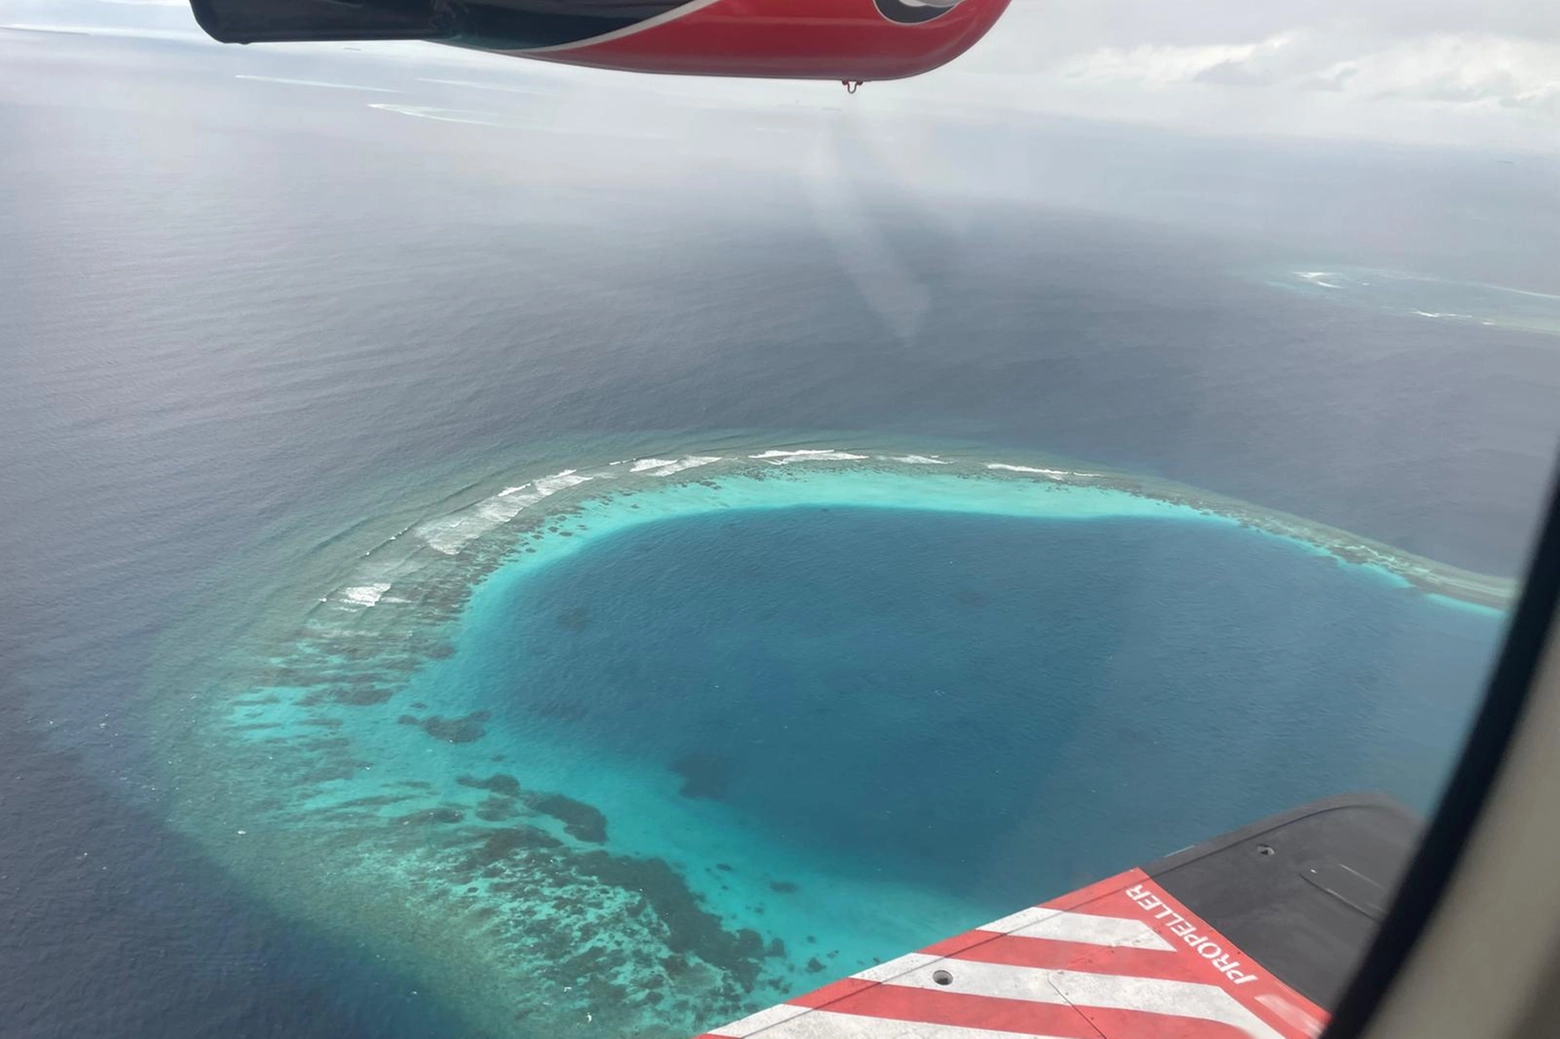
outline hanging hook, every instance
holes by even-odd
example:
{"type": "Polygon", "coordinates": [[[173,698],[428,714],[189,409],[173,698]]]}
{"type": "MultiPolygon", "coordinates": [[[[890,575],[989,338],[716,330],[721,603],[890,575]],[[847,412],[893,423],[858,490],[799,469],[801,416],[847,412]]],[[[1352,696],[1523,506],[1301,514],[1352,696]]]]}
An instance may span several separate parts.
{"type": "Polygon", "coordinates": [[[848,93],[853,95],[862,84],[861,80],[842,80],[842,85],[844,85],[848,93]]]}

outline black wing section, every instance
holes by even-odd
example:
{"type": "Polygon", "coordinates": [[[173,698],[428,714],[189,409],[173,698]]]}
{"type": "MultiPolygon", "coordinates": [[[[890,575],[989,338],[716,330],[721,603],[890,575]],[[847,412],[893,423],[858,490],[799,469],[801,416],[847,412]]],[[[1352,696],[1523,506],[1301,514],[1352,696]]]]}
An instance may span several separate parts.
{"type": "Polygon", "coordinates": [[[224,43],[420,39],[496,49],[520,49],[574,42],[625,27],[683,5],[687,0],[501,0],[489,3],[454,3],[442,0],[193,0],[190,5],[200,26],[214,38],[224,43]]]}
{"type": "Polygon", "coordinates": [[[1299,993],[1328,1010],[1334,1008],[1384,915],[1420,834],[1420,823],[1406,809],[1382,795],[1357,794],[1316,802],[1252,824],[1142,867],[1154,881],[1299,993]]]}

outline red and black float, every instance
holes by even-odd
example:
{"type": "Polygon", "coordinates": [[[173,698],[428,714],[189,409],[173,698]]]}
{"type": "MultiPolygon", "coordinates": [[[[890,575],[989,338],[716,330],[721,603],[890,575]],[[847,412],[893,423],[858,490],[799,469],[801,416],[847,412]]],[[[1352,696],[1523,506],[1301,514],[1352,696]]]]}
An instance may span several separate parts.
{"type": "Polygon", "coordinates": [[[228,43],[417,39],[554,62],[650,73],[833,80],[851,83],[902,78],[930,71],[963,53],[991,28],[1010,0],[486,0],[472,3],[447,0],[364,0],[350,4],[332,0],[190,0],[198,22],[213,38],[228,43]]]}

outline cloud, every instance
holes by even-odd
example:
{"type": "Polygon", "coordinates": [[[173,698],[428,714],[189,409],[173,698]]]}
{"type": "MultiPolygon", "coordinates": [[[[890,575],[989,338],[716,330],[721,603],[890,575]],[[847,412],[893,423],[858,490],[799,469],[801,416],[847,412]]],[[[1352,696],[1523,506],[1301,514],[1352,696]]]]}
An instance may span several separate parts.
{"type": "Polygon", "coordinates": [[[1144,44],[1128,49],[1112,47],[1101,48],[1062,62],[1057,71],[1062,78],[1082,83],[1137,82],[1150,87],[1191,82],[1231,82],[1262,81],[1259,72],[1270,56],[1291,45],[1297,35],[1290,30],[1256,42],[1189,45],[1144,44]]]}
{"type": "Polygon", "coordinates": [[[1453,105],[1516,108],[1552,108],[1560,99],[1560,44],[1495,37],[1436,36],[1411,40],[1317,71],[1316,79],[1374,98],[1397,98],[1453,105]]]}

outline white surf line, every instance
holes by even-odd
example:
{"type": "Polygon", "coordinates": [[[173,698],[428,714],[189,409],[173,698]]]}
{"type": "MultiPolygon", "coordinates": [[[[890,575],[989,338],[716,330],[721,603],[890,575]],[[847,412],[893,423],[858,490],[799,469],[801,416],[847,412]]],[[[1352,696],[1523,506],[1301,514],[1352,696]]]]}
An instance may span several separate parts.
{"type": "Polygon", "coordinates": [[[828,449],[810,449],[788,450],[771,449],[757,454],[747,455],[750,459],[764,461],[769,464],[782,465],[805,461],[834,461],[865,460],[869,456],[828,449]]]}
{"type": "Polygon", "coordinates": [[[479,505],[483,515],[499,518],[505,522],[512,519],[525,508],[561,490],[587,482],[595,477],[580,474],[576,469],[567,469],[551,476],[538,479],[530,483],[509,487],[479,505]]]}
{"type": "Polygon", "coordinates": [[[1340,288],[1341,286],[1333,282],[1324,280],[1335,275],[1331,272],[1319,271],[1307,272],[1295,271],[1295,275],[1312,284],[1329,288],[1340,288]]]}
{"type": "Polygon", "coordinates": [[[395,89],[354,84],[275,77],[245,74],[237,74],[233,77],[239,80],[334,89],[384,93],[403,93],[395,89]]]}
{"type": "Polygon", "coordinates": [[[989,470],[1007,471],[1042,475],[1055,480],[1062,480],[1075,475],[1092,475],[1071,472],[1066,470],[1059,470],[1001,463],[988,463],[984,466],[989,470]]]}
{"type": "Polygon", "coordinates": [[[687,456],[674,460],[652,458],[635,460],[630,469],[630,473],[646,473],[653,476],[665,476],[721,461],[722,456],[687,456]]]}
{"type": "Polygon", "coordinates": [[[500,525],[514,519],[520,512],[559,491],[591,480],[597,477],[579,474],[577,470],[569,469],[548,477],[508,488],[463,510],[418,525],[416,532],[428,546],[446,555],[455,555],[468,543],[500,525]]]}
{"type": "MultiPolygon", "coordinates": [[[[610,468],[627,464],[629,473],[662,477],[727,460],[725,456],[689,454],[678,458],[651,457],[615,460],[589,476],[572,469],[506,489],[463,510],[425,522],[414,528],[424,542],[439,552],[451,555],[458,553],[466,544],[514,518],[523,510],[560,490],[594,479],[611,477],[610,468]]],[[[810,462],[890,460],[909,465],[950,465],[954,462],[926,455],[874,456],[837,449],[817,448],[813,449],[770,449],[745,456],[751,460],[779,466],[810,462]]],[[[1096,473],[999,463],[984,463],[985,469],[1037,475],[1061,482],[1071,477],[1094,477],[1096,473]]],[[[371,586],[374,582],[361,580],[357,587],[371,586]]]]}
{"type": "MultiPolygon", "coordinates": [[[[673,458],[651,457],[615,460],[585,476],[571,468],[547,477],[509,487],[468,507],[409,527],[399,533],[414,532],[424,544],[445,555],[457,555],[467,544],[508,522],[528,508],[559,491],[591,480],[616,478],[624,465],[629,473],[662,478],[727,460],[726,456],[691,454],[673,458]]],[[[358,575],[355,581],[320,599],[320,603],[334,601],[338,607],[350,610],[372,607],[382,600],[390,585],[371,572],[358,575]]],[[[770,449],[747,457],[770,464],[783,465],[808,461],[844,461],[865,460],[870,456],[833,449],[770,449]]],[[[945,460],[923,455],[875,456],[880,460],[891,460],[911,464],[953,464],[945,460]]]]}
{"type": "MultiPolygon", "coordinates": [[[[771,448],[753,454],[709,455],[691,454],[670,458],[655,456],[619,459],[581,471],[571,469],[506,488],[461,509],[411,524],[389,540],[412,531],[424,545],[443,555],[457,555],[469,543],[488,534],[551,495],[590,480],[614,480],[627,474],[665,478],[690,469],[723,461],[741,467],[745,459],[778,466],[810,461],[827,462],[867,460],[899,463],[905,466],[954,465],[974,476],[981,469],[1032,475],[1063,486],[1088,486],[1068,483],[1070,478],[1104,478],[1106,474],[963,458],[944,459],[934,455],[868,455],[832,448],[794,449],[771,448]]],[[[378,604],[408,601],[384,594],[401,576],[382,567],[366,565],[317,601],[349,614],[378,604]]],[[[1287,521],[1264,529],[1275,536],[1335,554],[1337,546],[1330,547],[1287,528],[1287,521]]],[[[1406,565],[1390,565],[1377,562],[1360,565],[1375,567],[1401,579],[1413,579],[1406,565]]],[[[1435,568],[1423,565],[1418,568],[1433,577],[1435,568]]],[[[320,635],[334,637],[335,632],[322,629],[320,635]]],[[[1464,602],[1448,593],[1452,602],[1464,602]]]]}
{"type": "Polygon", "coordinates": [[[1070,477],[1097,478],[1103,474],[1086,471],[1042,468],[1002,463],[987,463],[984,467],[990,470],[1008,471],[1043,475],[1053,479],[1065,479],[1070,477]]]}
{"type": "Polygon", "coordinates": [[[942,465],[953,464],[946,460],[933,456],[911,454],[903,456],[877,456],[878,460],[899,462],[905,464],[919,464],[942,465]]]}

